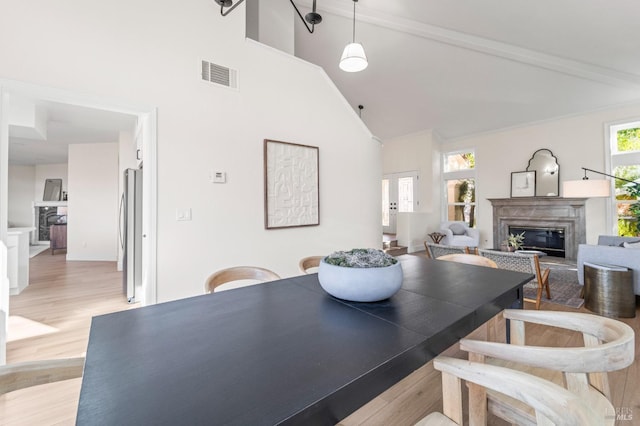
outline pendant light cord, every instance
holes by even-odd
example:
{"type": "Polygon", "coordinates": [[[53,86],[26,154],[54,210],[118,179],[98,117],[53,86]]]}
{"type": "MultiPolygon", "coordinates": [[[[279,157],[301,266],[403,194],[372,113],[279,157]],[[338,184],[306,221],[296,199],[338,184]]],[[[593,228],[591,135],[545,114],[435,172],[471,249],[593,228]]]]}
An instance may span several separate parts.
{"type": "Polygon", "coordinates": [[[356,4],[357,0],[353,0],[353,5],[354,3],[353,10],[353,41],[351,42],[355,43],[355,22],[356,4]]]}

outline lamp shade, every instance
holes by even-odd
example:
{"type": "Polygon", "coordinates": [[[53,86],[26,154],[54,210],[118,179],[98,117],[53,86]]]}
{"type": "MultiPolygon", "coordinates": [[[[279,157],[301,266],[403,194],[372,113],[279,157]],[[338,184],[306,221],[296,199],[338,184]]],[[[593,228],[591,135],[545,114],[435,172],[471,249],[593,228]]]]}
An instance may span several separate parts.
{"type": "Polygon", "coordinates": [[[368,62],[362,45],[354,42],[347,45],[344,50],[340,61],[339,66],[343,71],[350,72],[358,72],[364,70],[368,66],[368,62]]]}
{"type": "Polygon", "coordinates": [[[583,198],[606,197],[610,197],[610,181],[606,180],[594,180],[588,179],[586,180],[564,181],[563,184],[563,197],[568,198],[583,198]]]}

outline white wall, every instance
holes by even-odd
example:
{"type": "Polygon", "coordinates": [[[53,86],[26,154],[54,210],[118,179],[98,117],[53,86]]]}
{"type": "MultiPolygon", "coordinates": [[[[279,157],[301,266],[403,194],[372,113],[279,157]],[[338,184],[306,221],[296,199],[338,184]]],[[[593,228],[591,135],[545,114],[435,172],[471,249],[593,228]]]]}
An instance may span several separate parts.
{"type": "Polygon", "coordinates": [[[419,190],[419,194],[420,204],[417,211],[430,212],[433,206],[431,202],[434,187],[431,180],[432,161],[432,151],[433,145],[431,131],[427,131],[396,138],[384,142],[382,153],[382,171],[383,175],[387,174],[414,171],[417,171],[420,177],[419,190]]]}
{"type": "MultiPolygon", "coordinates": [[[[275,50],[244,39],[244,5],[223,19],[215,2],[200,0],[187,3],[144,0],[117,0],[102,3],[71,0],[61,3],[26,0],[18,2],[3,2],[0,18],[0,78],[13,79],[108,98],[115,102],[158,107],[158,280],[158,301],[164,301],[203,293],[203,282],[214,270],[240,264],[255,264],[274,270],[284,277],[296,274],[300,257],[354,247],[380,247],[380,147],[321,69],[275,50]],[[318,146],[320,150],[320,226],[282,230],[264,230],[262,145],[265,138],[318,146]],[[239,91],[222,88],[200,80],[200,61],[204,59],[239,70],[239,91]],[[213,184],[208,181],[210,170],[227,171],[228,184],[213,184]],[[193,221],[176,222],[176,209],[192,208],[193,221]]],[[[69,182],[69,227],[73,227],[73,201],[80,196],[69,182]]]]}
{"type": "Polygon", "coordinates": [[[62,179],[62,191],[68,192],[68,166],[65,162],[64,164],[39,164],[35,166],[35,176],[33,200],[36,201],[43,201],[44,188],[46,179],[62,179]]]}
{"type": "MultiPolygon", "coordinates": [[[[605,128],[607,123],[640,117],[640,106],[620,108],[556,120],[482,135],[474,136],[443,144],[442,151],[469,148],[474,148],[476,153],[477,175],[478,227],[481,232],[481,245],[489,247],[494,244],[492,236],[492,207],[487,198],[508,198],[510,194],[510,172],[525,170],[531,156],[537,149],[544,148],[550,149],[558,159],[560,167],[560,181],[580,179],[583,175],[582,167],[605,172],[605,142],[605,128]]],[[[586,210],[587,242],[593,244],[597,242],[598,235],[612,233],[606,222],[607,201],[603,199],[588,199],[586,210]]],[[[596,174],[591,178],[600,178],[596,174]]]]}
{"type": "Polygon", "coordinates": [[[35,166],[13,165],[9,165],[8,172],[8,217],[9,227],[29,227],[33,226],[33,206],[34,198],[35,170],[35,166]]]}
{"type": "Polygon", "coordinates": [[[73,144],[69,146],[69,191],[70,195],[68,203],[67,250],[67,260],[82,260],[115,261],[117,254],[117,245],[118,191],[118,143],[100,143],[98,144],[73,144]]]}
{"type": "Polygon", "coordinates": [[[247,0],[246,4],[247,16],[247,36],[262,43],[290,54],[294,54],[294,19],[299,19],[294,9],[289,2],[278,0],[247,0]]]}
{"type": "Polygon", "coordinates": [[[430,130],[400,137],[384,142],[382,153],[382,166],[383,174],[417,171],[419,176],[419,197],[420,203],[415,213],[405,213],[397,215],[397,229],[396,233],[399,245],[408,246],[409,252],[424,250],[423,243],[429,233],[439,229],[440,219],[440,198],[439,145],[437,137],[430,130]]]}

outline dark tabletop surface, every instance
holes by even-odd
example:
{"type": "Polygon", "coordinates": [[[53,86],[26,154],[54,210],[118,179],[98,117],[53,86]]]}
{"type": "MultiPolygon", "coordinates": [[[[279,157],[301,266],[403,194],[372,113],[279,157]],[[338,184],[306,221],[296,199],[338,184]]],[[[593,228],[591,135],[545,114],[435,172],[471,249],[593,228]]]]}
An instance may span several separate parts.
{"type": "Polygon", "coordinates": [[[521,286],[534,277],[529,274],[426,259],[418,256],[401,255],[404,277],[402,290],[388,300],[374,303],[345,302],[327,295],[319,285],[316,274],[302,276],[95,317],[92,323],[76,424],[135,425],[209,425],[334,424],[416,369],[499,312],[521,299],[521,286]]]}

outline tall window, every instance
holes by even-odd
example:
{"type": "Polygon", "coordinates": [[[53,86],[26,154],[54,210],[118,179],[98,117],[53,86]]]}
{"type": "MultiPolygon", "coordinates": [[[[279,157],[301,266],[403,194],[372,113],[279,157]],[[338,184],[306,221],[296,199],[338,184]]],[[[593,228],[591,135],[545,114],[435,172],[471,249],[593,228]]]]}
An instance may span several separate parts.
{"type": "Polygon", "coordinates": [[[615,179],[615,194],[618,234],[622,236],[633,236],[640,235],[640,121],[621,125],[611,126],[610,138],[611,150],[611,160],[612,174],[628,180],[639,182],[638,185],[615,179]]]}
{"type": "Polygon", "coordinates": [[[475,178],[475,157],[474,152],[470,150],[465,151],[449,152],[443,154],[443,175],[445,195],[446,215],[445,213],[446,220],[453,221],[464,221],[471,227],[475,227],[476,223],[476,214],[475,209],[476,205],[475,194],[476,179],[475,178]]]}

